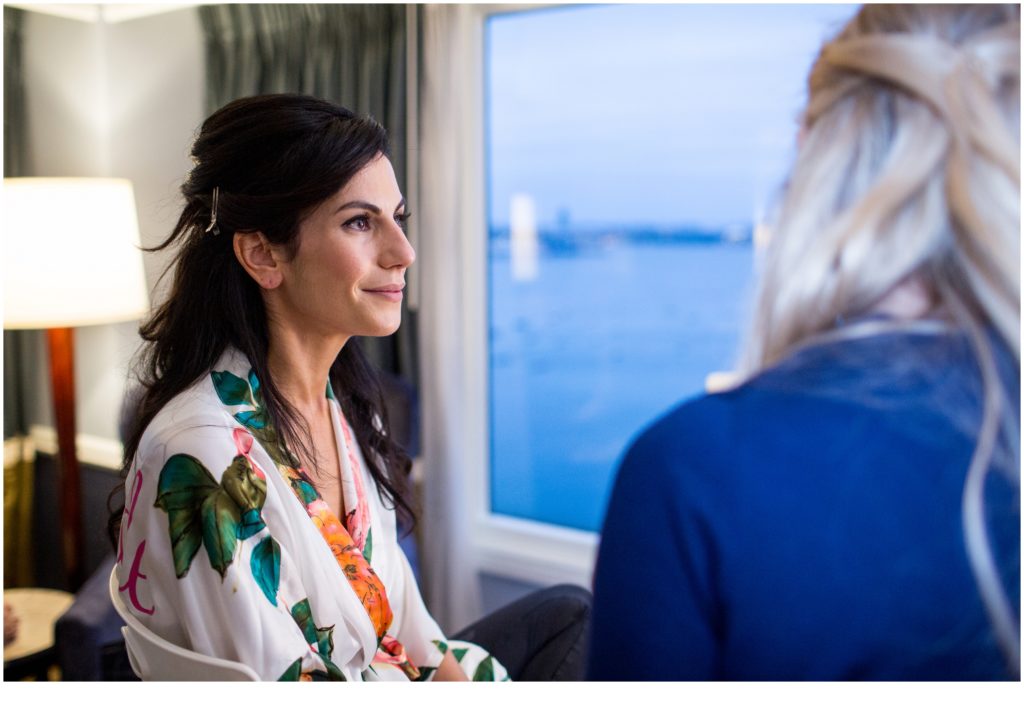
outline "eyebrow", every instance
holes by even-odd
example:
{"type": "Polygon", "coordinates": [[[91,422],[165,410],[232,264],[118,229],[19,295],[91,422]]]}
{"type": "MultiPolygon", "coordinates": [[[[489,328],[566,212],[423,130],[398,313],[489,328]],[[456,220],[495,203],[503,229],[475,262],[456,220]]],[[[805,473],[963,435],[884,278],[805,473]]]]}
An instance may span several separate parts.
{"type": "MultiPolygon", "coordinates": [[[[354,200],[341,205],[335,211],[336,214],[346,209],[350,209],[355,208],[368,210],[375,214],[380,214],[382,210],[377,206],[368,202],[359,200],[354,200]]],[[[405,198],[403,197],[394,210],[397,211],[407,204],[405,198]]]]}

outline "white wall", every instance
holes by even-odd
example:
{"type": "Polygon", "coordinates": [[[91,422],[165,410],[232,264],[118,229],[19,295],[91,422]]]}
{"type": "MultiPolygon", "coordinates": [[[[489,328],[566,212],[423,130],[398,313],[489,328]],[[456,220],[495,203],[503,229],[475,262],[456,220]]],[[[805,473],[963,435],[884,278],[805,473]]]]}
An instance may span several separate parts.
{"type": "MultiPolygon", "coordinates": [[[[24,62],[29,135],[29,176],[107,176],[128,178],[133,181],[143,246],[151,246],[163,239],[173,227],[180,205],[177,189],[190,166],[188,152],[194,133],[204,117],[204,66],[201,30],[195,7],[115,22],[72,19],[29,11],[24,28],[24,62]]],[[[76,405],[78,433],[115,441],[118,436],[118,418],[129,362],[138,345],[137,322],[76,329],[76,405]]],[[[27,405],[30,423],[52,426],[52,409],[44,338],[40,335],[27,405]]],[[[146,270],[151,292],[167,261],[167,257],[146,253],[146,270]]],[[[68,226],[74,226],[74,212],[65,212],[68,226]]]]}

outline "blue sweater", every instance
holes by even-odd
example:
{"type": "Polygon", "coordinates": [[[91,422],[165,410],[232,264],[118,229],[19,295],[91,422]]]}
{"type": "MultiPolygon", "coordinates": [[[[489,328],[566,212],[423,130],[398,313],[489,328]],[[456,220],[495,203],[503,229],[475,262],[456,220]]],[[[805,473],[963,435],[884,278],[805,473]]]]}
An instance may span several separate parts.
{"type": "MultiPolygon", "coordinates": [[[[980,420],[980,378],[962,335],[892,333],[806,349],[734,390],[683,403],[644,431],[629,449],[620,467],[606,516],[596,569],[588,679],[693,680],[1005,679],[1009,677],[968,564],[961,518],[962,491],[980,420]]],[[[1020,536],[1019,463],[1004,449],[986,481],[985,502],[989,534],[1005,588],[1020,620],[1020,536]]],[[[1019,445],[1019,368],[1008,353],[999,352],[1000,369],[1010,401],[1019,445]]]]}

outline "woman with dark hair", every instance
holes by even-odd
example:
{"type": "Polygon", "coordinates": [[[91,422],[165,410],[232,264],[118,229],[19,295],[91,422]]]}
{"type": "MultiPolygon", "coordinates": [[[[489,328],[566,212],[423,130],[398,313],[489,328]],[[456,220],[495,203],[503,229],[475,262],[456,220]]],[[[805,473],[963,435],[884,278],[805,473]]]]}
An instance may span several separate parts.
{"type": "Polygon", "coordinates": [[[391,437],[380,389],[354,338],[391,334],[399,327],[405,272],[416,257],[402,230],[408,214],[389,159],[386,132],[375,122],[318,99],[292,94],[238,99],[207,118],[193,146],[194,168],[182,188],[186,205],[172,234],[154,250],[179,246],[169,297],[143,326],[142,393],[138,414],[125,443],[125,505],[112,518],[120,595],[129,611],[162,638],[199,653],[245,663],[263,679],[416,680],[503,679],[506,669],[478,644],[447,640],[425,608],[410,567],[397,542],[396,510],[410,524],[412,513],[406,484],[411,461],[391,437]]]}
{"type": "Polygon", "coordinates": [[[1020,7],[1016,5],[868,5],[825,45],[812,68],[798,154],[767,251],[749,343],[745,381],[734,389],[683,403],[644,431],[625,455],[610,499],[595,575],[591,679],[674,679],[793,680],[797,679],[1008,680],[1020,676],[1020,7]],[[657,638],[659,654],[618,642],[657,638]]]}

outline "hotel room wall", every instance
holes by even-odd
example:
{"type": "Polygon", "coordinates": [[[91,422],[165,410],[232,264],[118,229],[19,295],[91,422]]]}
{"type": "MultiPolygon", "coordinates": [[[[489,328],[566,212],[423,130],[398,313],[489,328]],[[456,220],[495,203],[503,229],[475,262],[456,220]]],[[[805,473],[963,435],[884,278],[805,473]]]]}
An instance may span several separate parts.
{"type": "MultiPolygon", "coordinates": [[[[204,69],[201,33],[195,8],[111,23],[82,21],[32,11],[25,14],[24,57],[29,146],[26,176],[104,176],[128,178],[133,182],[142,244],[150,246],[162,240],[173,226],[179,207],[177,189],[189,166],[188,148],[195,129],[203,117],[204,69]]],[[[85,536],[84,565],[91,572],[111,550],[105,534],[106,497],[118,480],[113,468],[120,462],[118,420],[129,364],[138,346],[137,322],[76,328],[76,406],[85,536]]],[[[33,501],[33,539],[37,553],[59,553],[59,535],[54,517],[58,503],[53,438],[53,411],[44,333],[32,334],[33,351],[25,363],[27,421],[41,451],[36,463],[36,491],[33,501]]],[[[56,558],[35,557],[36,586],[63,587],[63,570],[56,558]]],[[[146,272],[152,295],[167,258],[146,253],[146,272]]],[[[69,227],[75,227],[75,214],[54,203],[54,209],[39,216],[61,216],[69,227]]]]}
{"type": "MultiPolygon", "coordinates": [[[[29,176],[105,176],[130,178],[134,184],[142,245],[154,245],[171,230],[178,206],[177,188],[189,165],[187,151],[193,132],[203,115],[204,76],[201,34],[195,9],[187,9],[113,23],[82,21],[28,11],[25,26],[24,57],[29,143],[29,176]]],[[[116,443],[119,411],[129,362],[137,347],[137,321],[120,324],[80,328],[76,332],[76,408],[78,434],[116,443]]],[[[53,426],[45,341],[40,333],[33,361],[27,369],[31,389],[25,401],[29,424],[53,426]]],[[[146,273],[152,291],[167,258],[146,254],[146,273]]],[[[74,227],[74,212],[63,212],[55,202],[55,213],[74,227]]]]}

